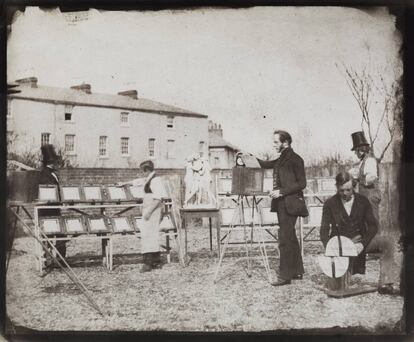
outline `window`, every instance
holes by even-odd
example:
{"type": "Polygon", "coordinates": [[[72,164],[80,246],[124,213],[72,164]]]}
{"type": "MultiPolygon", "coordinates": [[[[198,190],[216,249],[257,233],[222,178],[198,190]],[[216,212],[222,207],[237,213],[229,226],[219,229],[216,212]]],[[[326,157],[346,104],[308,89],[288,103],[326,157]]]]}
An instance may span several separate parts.
{"type": "Polygon", "coordinates": [[[108,156],[107,155],[107,136],[100,136],[99,139],[99,156],[104,157],[108,156]]]}
{"type": "Polygon", "coordinates": [[[7,116],[10,117],[12,116],[11,105],[11,99],[8,99],[7,102],[7,116]]]}
{"type": "Polygon", "coordinates": [[[75,151],[75,135],[71,134],[67,134],[66,136],[65,134],[65,152],[70,153],[74,153],[75,151]]]}
{"type": "Polygon", "coordinates": [[[121,155],[126,156],[130,155],[129,154],[129,137],[121,137],[121,155]]]}
{"type": "Polygon", "coordinates": [[[41,144],[42,146],[46,144],[49,144],[50,142],[50,135],[52,134],[48,133],[41,133],[41,144]]]}
{"type": "Polygon", "coordinates": [[[149,157],[154,157],[155,155],[155,140],[154,138],[150,138],[148,142],[148,145],[149,157]]]}
{"type": "Polygon", "coordinates": [[[204,141],[200,141],[199,144],[199,151],[200,157],[203,157],[204,151],[204,145],[205,145],[204,141]]]}
{"type": "Polygon", "coordinates": [[[121,112],[120,117],[121,126],[129,126],[129,113],[127,112],[121,112]]]}
{"type": "Polygon", "coordinates": [[[173,129],[174,127],[174,116],[167,116],[167,128],[169,129],[173,129]]]}
{"type": "Polygon", "coordinates": [[[72,111],[73,109],[73,105],[65,105],[65,112],[64,116],[65,122],[69,122],[73,121],[72,111]]]}
{"type": "Polygon", "coordinates": [[[168,140],[167,143],[167,159],[170,159],[175,158],[175,141],[173,140],[168,140]]]}
{"type": "Polygon", "coordinates": [[[219,157],[214,157],[214,164],[215,166],[219,166],[220,162],[219,157]]]}

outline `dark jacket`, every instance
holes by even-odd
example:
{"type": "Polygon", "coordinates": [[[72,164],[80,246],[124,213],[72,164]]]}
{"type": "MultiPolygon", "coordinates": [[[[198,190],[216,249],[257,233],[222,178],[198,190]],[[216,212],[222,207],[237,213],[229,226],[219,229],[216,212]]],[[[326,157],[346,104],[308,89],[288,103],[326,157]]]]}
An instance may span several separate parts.
{"type": "MultiPolygon", "coordinates": [[[[46,167],[42,167],[39,178],[39,184],[46,185],[57,185],[58,191],[58,198],[59,202],[61,201],[60,196],[60,184],[52,174],[52,170],[50,168],[46,167]]],[[[44,210],[39,210],[39,217],[43,217],[58,216],[60,215],[60,210],[58,209],[42,209],[44,210]]],[[[54,173],[58,176],[55,170],[54,173]]]]}
{"type": "MultiPolygon", "coordinates": [[[[378,230],[377,222],[374,216],[370,202],[365,196],[355,193],[355,197],[349,217],[343,205],[339,194],[334,195],[325,202],[323,208],[322,221],[320,231],[320,237],[324,247],[332,236],[336,236],[338,233],[351,239],[359,235],[362,237],[361,243],[366,247],[376,234],[378,230]]],[[[365,250],[356,258],[353,264],[353,273],[365,273],[365,250]]]]}
{"type": "Polygon", "coordinates": [[[285,200],[286,210],[289,213],[297,211],[298,201],[294,201],[290,200],[299,198],[303,200],[303,194],[302,190],[306,187],[306,177],[303,159],[290,148],[286,148],[278,159],[269,161],[257,160],[262,168],[273,169],[273,177],[278,179],[277,184],[274,189],[278,188],[283,196],[277,199],[272,199],[271,209],[272,213],[277,211],[277,205],[279,200],[285,200]]]}

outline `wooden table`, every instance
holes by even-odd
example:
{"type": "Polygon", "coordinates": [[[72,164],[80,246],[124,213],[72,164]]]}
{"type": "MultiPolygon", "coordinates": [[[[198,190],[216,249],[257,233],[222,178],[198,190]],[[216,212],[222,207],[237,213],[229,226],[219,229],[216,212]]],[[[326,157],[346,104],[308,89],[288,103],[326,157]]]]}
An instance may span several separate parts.
{"type": "Polygon", "coordinates": [[[185,232],[185,247],[184,251],[186,259],[187,257],[187,247],[188,243],[187,232],[187,222],[191,219],[201,218],[208,217],[209,219],[210,244],[210,249],[212,252],[212,218],[216,218],[217,240],[218,255],[220,258],[220,239],[219,235],[220,231],[221,217],[219,208],[181,208],[180,212],[182,220],[182,226],[185,232]]]}

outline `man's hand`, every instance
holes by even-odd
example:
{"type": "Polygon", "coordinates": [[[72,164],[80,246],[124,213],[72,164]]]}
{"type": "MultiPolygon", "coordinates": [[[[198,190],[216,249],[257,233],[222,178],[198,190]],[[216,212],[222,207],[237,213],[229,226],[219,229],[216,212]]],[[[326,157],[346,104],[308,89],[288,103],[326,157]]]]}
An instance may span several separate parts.
{"type": "Polygon", "coordinates": [[[236,155],[236,157],[239,156],[243,155],[247,155],[254,156],[252,153],[245,151],[239,151],[236,155]]]}
{"type": "Polygon", "coordinates": [[[355,167],[350,169],[348,170],[350,171],[348,171],[352,178],[357,180],[359,177],[359,169],[355,167]]]}
{"type": "Polygon", "coordinates": [[[357,243],[355,244],[357,251],[358,255],[363,251],[364,247],[362,243],[357,243]]]}
{"type": "Polygon", "coordinates": [[[281,196],[280,191],[281,190],[272,190],[269,194],[269,196],[273,199],[279,198],[281,196]]]}
{"type": "Polygon", "coordinates": [[[377,180],[377,176],[373,174],[369,173],[368,173],[365,178],[365,184],[366,186],[370,186],[377,180]]]}
{"type": "Polygon", "coordinates": [[[362,241],[362,236],[358,234],[358,235],[355,236],[351,239],[354,244],[359,243],[362,241]]]}

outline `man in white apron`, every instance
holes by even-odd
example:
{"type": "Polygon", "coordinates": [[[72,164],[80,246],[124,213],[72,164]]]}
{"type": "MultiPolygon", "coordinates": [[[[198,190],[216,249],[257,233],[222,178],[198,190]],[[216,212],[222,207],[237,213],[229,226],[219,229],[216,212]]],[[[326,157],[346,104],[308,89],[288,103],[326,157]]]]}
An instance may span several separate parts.
{"type": "Polygon", "coordinates": [[[144,186],[144,190],[142,216],[142,223],[139,228],[141,233],[141,246],[144,264],[140,272],[148,272],[153,269],[161,267],[160,249],[159,240],[159,227],[161,218],[162,204],[162,199],[167,197],[166,191],[161,178],[157,176],[154,170],[154,163],[150,160],[140,163],[140,168],[144,173],[145,180],[142,184],[142,178],[121,184],[130,184],[138,186],[144,186]]]}

